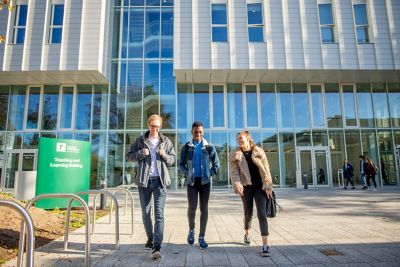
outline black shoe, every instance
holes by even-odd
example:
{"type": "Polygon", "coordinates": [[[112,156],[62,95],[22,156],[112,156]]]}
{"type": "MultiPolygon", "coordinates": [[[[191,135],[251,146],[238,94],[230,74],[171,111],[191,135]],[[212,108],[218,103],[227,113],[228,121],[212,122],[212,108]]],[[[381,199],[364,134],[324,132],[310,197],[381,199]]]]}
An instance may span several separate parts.
{"type": "Polygon", "coordinates": [[[342,188],[345,190],[347,190],[347,187],[342,188]]]}
{"type": "Polygon", "coordinates": [[[360,189],[365,190],[369,189],[368,188],[367,186],[364,186],[360,189]]]}
{"type": "Polygon", "coordinates": [[[145,245],[145,250],[149,250],[153,248],[153,244],[152,240],[148,239],[145,245]]]}
{"type": "Polygon", "coordinates": [[[157,259],[161,258],[160,247],[161,249],[160,245],[156,244],[153,245],[155,246],[153,246],[151,255],[152,259],[157,259]]]}
{"type": "Polygon", "coordinates": [[[262,248],[262,257],[270,257],[270,250],[269,246],[265,245],[263,245],[262,248]]]}
{"type": "Polygon", "coordinates": [[[356,189],[354,186],[350,189],[356,189]]]}
{"type": "Polygon", "coordinates": [[[246,245],[250,245],[251,244],[251,240],[250,235],[244,235],[244,244],[246,245]]]}

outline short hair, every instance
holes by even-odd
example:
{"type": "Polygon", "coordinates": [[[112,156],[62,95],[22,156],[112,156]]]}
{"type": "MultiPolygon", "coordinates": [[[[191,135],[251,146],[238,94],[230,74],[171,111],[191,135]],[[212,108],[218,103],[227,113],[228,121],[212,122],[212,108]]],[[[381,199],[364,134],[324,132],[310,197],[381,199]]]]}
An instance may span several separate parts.
{"type": "Polygon", "coordinates": [[[151,122],[155,120],[161,121],[160,122],[161,125],[159,126],[162,126],[163,121],[162,117],[156,114],[151,115],[148,119],[147,122],[150,126],[150,124],[151,122]]]}
{"type": "Polygon", "coordinates": [[[202,123],[202,122],[197,121],[193,123],[192,126],[192,130],[196,127],[203,127],[204,128],[203,124],[202,123]]]}
{"type": "Polygon", "coordinates": [[[363,159],[364,161],[365,159],[365,157],[363,155],[359,155],[359,158],[363,159]]]}

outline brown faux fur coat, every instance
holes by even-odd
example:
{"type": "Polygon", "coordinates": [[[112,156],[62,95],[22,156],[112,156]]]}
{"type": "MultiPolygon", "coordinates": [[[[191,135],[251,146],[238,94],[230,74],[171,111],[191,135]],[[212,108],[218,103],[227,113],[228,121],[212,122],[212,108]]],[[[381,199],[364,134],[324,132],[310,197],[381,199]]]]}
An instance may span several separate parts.
{"type": "MultiPolygon", "coordinates": [[[[240,148],[230,153],[229,157],[230,171],[230,176],[234,191],[236,193],[246,185],[251,185],[251,178],[249,169],[245,157],[243,153],[240,148]]],[[[272,188],[272,180],[270,172],[269,166],[266,155],[262,148],[255,146],[252,152],[252,159],[259,169],[262,180],[263,186],[263,190],[268,188],[272,188]]]]}

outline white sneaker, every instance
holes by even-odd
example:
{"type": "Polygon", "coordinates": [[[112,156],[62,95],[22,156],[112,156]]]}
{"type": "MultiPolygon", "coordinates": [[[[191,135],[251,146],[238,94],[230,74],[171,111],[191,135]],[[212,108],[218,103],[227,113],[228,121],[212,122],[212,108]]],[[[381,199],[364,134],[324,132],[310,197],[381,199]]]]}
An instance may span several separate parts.
{"type": "Polygon", "coordinates": [[[376,192],[377,190],[378,189],[374,188],[373,191],[376,192]]]}

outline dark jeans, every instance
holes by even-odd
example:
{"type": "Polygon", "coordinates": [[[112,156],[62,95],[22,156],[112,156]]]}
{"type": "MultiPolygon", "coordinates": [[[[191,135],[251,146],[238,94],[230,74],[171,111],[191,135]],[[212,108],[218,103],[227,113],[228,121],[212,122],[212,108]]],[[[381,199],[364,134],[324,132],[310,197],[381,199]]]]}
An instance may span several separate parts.
{"type": "Polygon", "coordinates": [[[370,179],[372,179],[375,189],[377,186],[375,178],[375,175],[368,175],[366,179],[367,179],[367,186],[370,186],[370,179]]]}
{"type": "Polygon", "coordinates": [[[159,177],[150,177],[147,187],[138,187],[141,207],[142,213],[142,218],[144,226],[148,239],[153,241],[153,243],[161,245],[163,240],[164,222],[164,209],[166,197],[166,188],[163,187],[159,177]],[[151,217],[151,204],[152,194],[154,198],[154,214],[155,218],[154,231],[151,217]]]}
{"type": "Polygon", "coordinates": [[[349,183],[350,181],[350,183],[354,188],[354,184],[352,180],[352,177],[347,177],[346,180],[346,187],[347,187],[349,183]]]}
{"type": "Polygon", "coordinates": [[[263,191],[261,187],[253,187],[252,185],[248,185],[244,186],[243,195],[241,198],[243,203],[244,213],[244,226],[245,230],[251,229],[251,224],[253,213],[253,199],[255,200],[257,211],[257,215],[259,223],[260,230],[261,232],[261,236],[269,236],[268,228],[268,224],[266,214],[266,205],[267,197],[265,191],[263,191]]]}
{"type": "Polygon", "coordinates": [[[195,230],[195,216],[198,203],[198,199],[200,198],[200,212],[201,210],[200,219],[200,231],[199,236],[205,236],[206,229],[208,218],[208,205],[210,193],[211,183],[209,183],[202,185],[200,179],[195,179],[195,186],[187,185],[188,209],[188,214],[187,212],[188,217],[189,227],[191,230],[195,230]]]}

